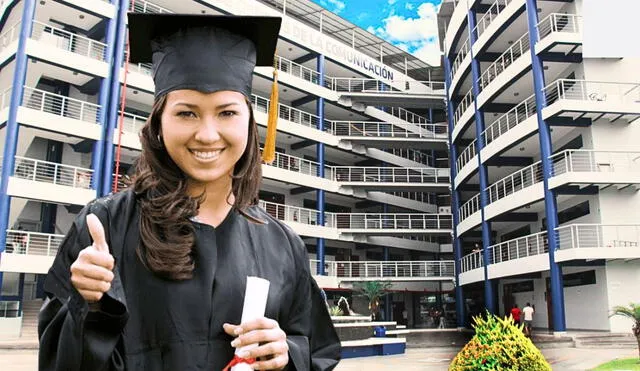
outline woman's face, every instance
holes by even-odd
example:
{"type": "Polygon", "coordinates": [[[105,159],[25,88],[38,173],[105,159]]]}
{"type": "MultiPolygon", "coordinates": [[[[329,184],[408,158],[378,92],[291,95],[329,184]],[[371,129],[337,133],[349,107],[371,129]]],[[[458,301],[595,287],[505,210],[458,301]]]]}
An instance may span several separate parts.
{"type": "Polygon", "coordinates": [[[244,95],[233,91],[221,91],[213,93],[203,93],[193,90],[177,90],[168,93],[165,107],[161,117],[161,135],[165,148],[172,159],[195,185],[217,185],[227,188],[231,183],[231,177],[235,164],[242,156],[247,146],[250,114],[244,95]]]}

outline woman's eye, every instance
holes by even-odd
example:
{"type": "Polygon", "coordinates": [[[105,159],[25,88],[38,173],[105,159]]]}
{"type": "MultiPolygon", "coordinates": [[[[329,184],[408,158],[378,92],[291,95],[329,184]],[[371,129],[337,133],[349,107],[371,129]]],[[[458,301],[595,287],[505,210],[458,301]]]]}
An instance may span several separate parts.
{"type": "Polygon", "coordinates": [[[177,113],[177,116],[185,118],[191,118],[196,117],[195,113],[191,111],[181,111],[177,113]]]}
{"type": "Polygon", "coordinates": [[[223,111],[219,114],[223,117],[232,117],[237,115],[238,113],[235,111],[223,111]]]}

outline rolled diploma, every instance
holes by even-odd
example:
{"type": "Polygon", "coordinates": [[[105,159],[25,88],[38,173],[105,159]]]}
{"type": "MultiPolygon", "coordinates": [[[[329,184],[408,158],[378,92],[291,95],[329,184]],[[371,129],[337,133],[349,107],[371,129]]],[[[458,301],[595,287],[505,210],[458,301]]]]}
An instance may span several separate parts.
{"type": "MultiPolygon", "coordinates": [[[[245,323],[254,319],[264,316],[266,307],[270,282],[264,279],[256,277],[247,277],[246,289],[244,299],[241,323],[245,323]]],[[[249,364],[241,363],[232,367],[230,371],[248,371],[253,370],[249,364]]],[[[259,346],[258,344],[250,344],[236,349],[235,354],[253,349],[259,346]]]]}

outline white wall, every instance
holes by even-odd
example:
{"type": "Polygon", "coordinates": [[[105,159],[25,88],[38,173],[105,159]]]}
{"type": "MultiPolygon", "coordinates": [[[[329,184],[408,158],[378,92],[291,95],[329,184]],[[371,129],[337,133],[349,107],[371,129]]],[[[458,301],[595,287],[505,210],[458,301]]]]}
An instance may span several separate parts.
{"type": "MultiPolygon", "coordinates": [[[[606,268],[608,309],[609,310],[615,306],[628,306],[630,302],[640,303],[640,263],[633,261],[626,262],[621,260],[607,262],[606,268]]],[[[630,333],[633,324],[631,320],[618,316],[609,318],[610,328],[612,332],[619,332],[630,333]]]]}
{"type": "Polygon", "coordinates": [[[623,190],[617,190],[614,186],[600,192],[599,197],[600,216],[603,224],[640,224],[640,194],[633,189],[623,190]]]}

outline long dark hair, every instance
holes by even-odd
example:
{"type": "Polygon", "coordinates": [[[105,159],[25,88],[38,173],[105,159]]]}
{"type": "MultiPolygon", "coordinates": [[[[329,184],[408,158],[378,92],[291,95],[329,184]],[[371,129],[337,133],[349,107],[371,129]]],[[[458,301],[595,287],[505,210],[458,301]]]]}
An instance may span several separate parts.
{"type": "MultiPolygon", "coordinates": [[[[142,147],[142,153],[137,163],[135,176],[133,182],[133,189],[138,198],[141,211],[139,225],[141,241],[137,251],[138,256],[147,267],[160,277],[175,280],[184,280],[192,277],[194,266],[192,251],[195,245],[195,231],[190,219],[196,215],[204,196],[192,197],[187,194],[188,178],[170,157],[161,139],[161,118],[167,99],[165,94],[155,100],[151,115],[139,134],[142,147]]],[[[261,163],[258,131],[251,104],[247,101],[250,113],[250,117],[247,146],[243,154],[234,167],[231,192],[235,197],[232,207],[247,217],[246,210],[249,206],[257,204],[259,187],[261,180],[261,163]]]]}

